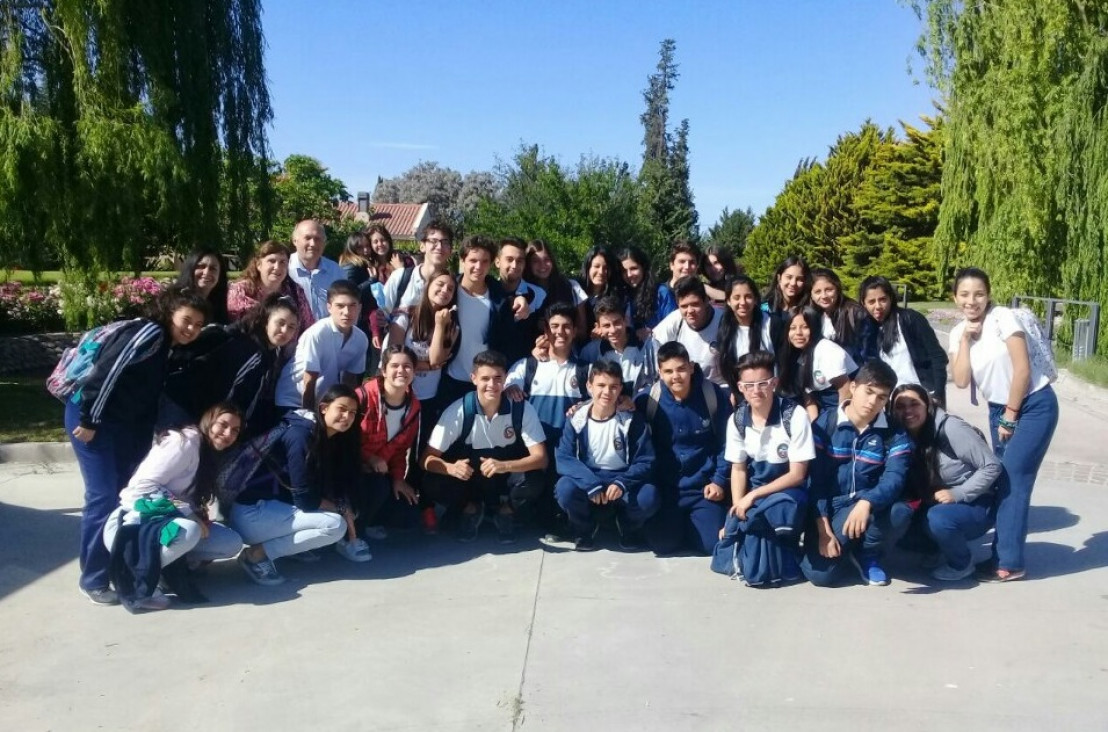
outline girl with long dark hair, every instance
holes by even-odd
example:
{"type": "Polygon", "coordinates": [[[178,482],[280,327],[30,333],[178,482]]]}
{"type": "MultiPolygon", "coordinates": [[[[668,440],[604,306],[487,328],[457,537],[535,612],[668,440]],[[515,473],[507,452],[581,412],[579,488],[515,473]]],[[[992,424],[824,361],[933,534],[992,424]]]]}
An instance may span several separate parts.
{"type": "Polygon", "coordinates": [[[618,255],[622,269],[623,279],[630,307],[630,324],[640,342],[644,343],[651,333],[652,328],[661,320],[657,313],[658,284],[653,273],[650,259],[647,254],[637,247],[631,246],[620,251],[618,255]]]}
{"type": "Polygon", "coordinates": [[[730,279],[723,287],[726,299],[718,331],[720,366],[735,399],[742,397],[737,385],[737,366],[739,359],[746,354],[759,351],[774,352],[770,331],[770,317],[762,311],[758,286],[748,275],[740,274],[730,279]]]}
{"type": "Polygon", "coordinates": [[[763,300],[762,309],[770,315],[772,340],[777,350],[783,346],[792,309],[806,307],[810,301],[811,276],[809,267],[805,260],[798,256],[790,256],[778,266],[763,300]]]}
{"type": "Polygon", "coordinates": [[[860,351],[863,360],[878,358],[894,369],[898,378],[898,385],[913,383],[921,384],[942,406],[945,402],[948,356],[939,343],[934,331],[921,312],[899,308],[895,290],[887,278],[880,276],[869,276],[859,286],[859,299],[869,316],[864,322],[860,351]]]}
{"type": "Polygon", "coordinates": [[[579,282],[587,297],[585,304],[585,333],[578,333],[578,339],[583,341],[600,336],[595,330],[595,304],[599,299],[612,295],[623,297],[622,270],[606,246],[594,245],[586,253],[583,259],[579,282]]]}
{"type": "Polygon", "coordinates": [[[726,286],[728,282],[740,273],[740,269],[730,249],[721,244],[711,244],[707,248],[701,261],[701,273],[706,281],[706,291],[713,302],[722,303],[727,299],[726,286]]]}
{"type": "Polygon", "coordinates": [[[524,280],[543,289],[546,295],[543,305],[538,314],[539,318],[545,318],[548,307],[554,303],[563,302],[572,303],[577,309],[577,325],[579,333],[585,332],[586,314],[585,310],[588,297],[581,285],[574,279],[566,277],[559,270],[553,248],[544,240],[536,239],[527,243],[524,280]]]}
{"type": "Polygon", "coordinates": [[[192,251],[183,261],[175,284],[180,288],[194,290],[203,295],[209,304],[210,316],[208,323],[226,324],[230,322],[228,311],[228,266],[225,257],[215,249],[203,247],[192,251]]]}
{"type": "Polygon", "coordinates": [[[861,328],[867,316],[865,309],[855,300],[845,295],[841,280],[833,270],[826,268],[814,268],[811,272],[812,283],[811,296],[811,304],[823,314],[823,337],[831,339],[842,347],[857,361],[860,357],[859,339],[861,328]]]}
{"type": "MultiPolygon", "coordinates": [[[[242,547],[242,540],[236,532],[213,520],[208,509],[213,500],[219,456],[236,442],[243,425],[242,415],[237,406],[224,401],[206,410],[196,425],[168,431],[159,436],[120,494],[120,505],[104,524],[103,541],[110,551],[120,528],[140,523],[146,518],[144,509],[162,500],[175,507],[170,520],[175,526],[171,533],[172,538],[160,547],[161,579],[181,602],[206,602],[207,598],[196,588],[189,566],[190,561],[198,563],[235,557],[242,547]]],[[[159,610],[168,606],[168,598],[156,592],[145,596],[126,600],[134,609],[159,610]]]]}
{"type": "Polygon", "coordinates": [[[810,306],[794,310],[788,322],[785,341],[778,354],[778,375],[781,393],[805,407],[811,420],[815,421],[821,412],[837,408],[841,399],[848,399],[850,379],[857,366],[849,354],[834,342],[821,336],[822,316],[815,308],[810,306]]]}

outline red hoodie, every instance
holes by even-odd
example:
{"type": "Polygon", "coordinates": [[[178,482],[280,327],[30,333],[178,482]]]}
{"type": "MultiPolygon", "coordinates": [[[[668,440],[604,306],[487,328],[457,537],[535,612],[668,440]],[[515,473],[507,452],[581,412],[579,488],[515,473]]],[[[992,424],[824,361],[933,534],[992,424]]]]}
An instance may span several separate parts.
{"type": "Polygon", "coordinates": [[[361,424],[361,455],[363,466],[367,464],[370,456],[375,455],[387,462],[390,476],[395,479],[404,479],[406,470],[406,454],[415,441],[419,426],[420,402],[409,387],[401,429],[390,442],[387,438],[387,428],[384,409],[381,404],[382,399],[381,390],[382,378],[378,376],[363,383],[357,390],[360,403],[364,412],[361,424]]]}

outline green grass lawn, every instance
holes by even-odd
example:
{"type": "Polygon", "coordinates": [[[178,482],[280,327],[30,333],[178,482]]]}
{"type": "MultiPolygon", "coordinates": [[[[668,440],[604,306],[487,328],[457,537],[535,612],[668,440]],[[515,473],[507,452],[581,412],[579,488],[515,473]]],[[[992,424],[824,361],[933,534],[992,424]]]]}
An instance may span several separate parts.
{"type": "Polygon", "coordinates": [[[34,375],[0,376],[0,403],[3,407],[0,411],[0,443],[23,442],[46,442],[66,440],[63,423],[64,406],[45,390],[46,373],[34,375]]]}
{"type": "Polygon", "coordinates": [[[910,302],[909,307],[926,315],[933,310],[940,309],[952,309],[956,306],[949,300],[941,301],[910,302]]]}

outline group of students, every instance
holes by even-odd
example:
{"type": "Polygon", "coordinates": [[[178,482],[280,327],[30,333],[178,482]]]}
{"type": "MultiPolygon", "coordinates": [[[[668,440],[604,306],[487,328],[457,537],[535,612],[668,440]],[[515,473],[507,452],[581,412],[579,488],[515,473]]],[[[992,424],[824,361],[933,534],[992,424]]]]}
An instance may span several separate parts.
{"type": "Polygon", "coordinates": [[[577,279],[561,275],[548,243],[471,236],[462,241],[453,272],[454,231],[438,220],[425,228],[418,263],[395,253],[383,229],[351,237],[340,264],[324,258],[325,231],[316,221],[303,221],[293,230],[294,253],[277,242],[263,242],[237,282],[229,285],[222,256],[195,252],[150,315],[113,329],[66,408],[65,418],[85,484],[79,586],[92,601],[145,611],[206,599],[196,584],[196,571],[210,561],[235,558],[250,579],[266,586],[284,582],[274,560],[313,561],[329,545],[351,562],[371,560],[370,545],[394,527],[419,526],[430,535],[449,523],[459,541],[475,541],[487,520],[501,543],[513,543],[520,523],[539,525],[548,541],[584,551],[596,548],[601,525],[613,521],[621,548],[712,555],[711,567],[758,587],[806,579],[821,586],[854,574],[867,584],[888,584],[881,557],[893,546],[924,553],[939,580],[1022,578],[1030,493],[1059,415],[1049,371],[1037,361],[1018,313],[991,302],[988,276],[975,268],[958,272],[953,296],[965,319],[952,332],[948,354],[919,314],[898,307],[894,288],[884,277],[867,277],[853,301],[835,273],[792,257],[781,264],[765,296],[726,251],[677,242],[670,251],[668,280],[656,283],[650,261],[639,249],[590,249],[577,279]],[[991,447],[974,427],[943,410],[949,360],[957,387],[973,386],[990,404],[991,447]],[[975,567],[969,545],[995,525],[992,559],[975,567]]]}

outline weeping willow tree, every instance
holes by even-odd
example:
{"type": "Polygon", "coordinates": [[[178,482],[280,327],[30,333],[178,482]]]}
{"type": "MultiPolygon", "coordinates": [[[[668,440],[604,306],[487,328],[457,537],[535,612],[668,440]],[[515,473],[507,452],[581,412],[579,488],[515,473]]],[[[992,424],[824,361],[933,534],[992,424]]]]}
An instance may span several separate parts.
{"type": "MultiPolygon", "coordinates": [[[[1098,0],[1011,0],[1001,3],[978,0],[929,0],[912,4],[927,26],[921,42],[932,82],[943,92],[947,111],[941,209],[935,239],[936,257],[945,276],[955,266],[972,263],[989,269],[1001,298],[1018,293],[1096,300],[1107,307],[1105,229],[1108,224],[1108,49],[1108,5],[1098,0]]],[[[1100,351],[1108,354],[1108,319],[1101,319],[1100,351]]]]}
{"type": "Polygon", "coordinates": [[[203,0],[195,2],[150,3],[143,0],[20,0],[0,3],[0,265],[41,269],[49,260],[60,261],[69,271],[90,272],[116,268],[141,269],[143,257],[157,247],[185,250],[202,243],[228,250],[247,248],[266,232],[272,217],[266,126],[273,119],[264,72],[260,0],[203,0]]]}

